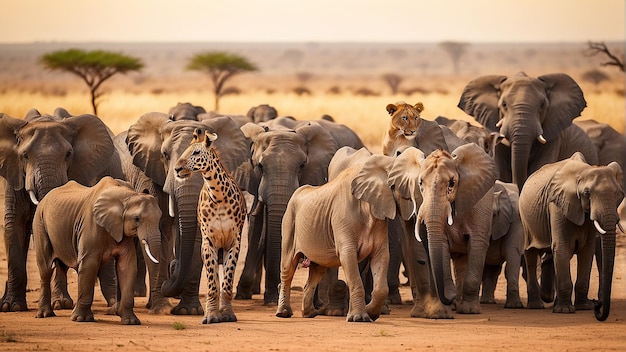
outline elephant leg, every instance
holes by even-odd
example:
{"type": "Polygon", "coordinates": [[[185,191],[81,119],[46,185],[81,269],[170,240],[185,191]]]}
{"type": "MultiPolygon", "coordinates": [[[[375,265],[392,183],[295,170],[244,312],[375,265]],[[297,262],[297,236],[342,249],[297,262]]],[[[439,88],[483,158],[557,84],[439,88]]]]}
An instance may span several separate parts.
{"type": "Polygon", "coordinates": [[[49,264],[48,258],[52,257],[52,249],[49,242],[44,245],[38,247],[37,263],[38,265],[40,277],[40,295],[38,307],[37,318],[43,318],[56,316],[53,310],[51,299],[51,281],[54,270],[49,264]]]}
{"type": "Polygon", "coordinates": [[[387,301],[387,297],[389,292],[388,281],[389,249],[386,241],[376,252],[371,255],[370,262],[370,269],[373,283],[372,298],[365,308],[367,313],[372,320],[377,320],[381,312],[387,301]]]}
{"type": "Polygon", "coordinates": [[[482,285],[482,290],[480,300],[480,304],[496,304],[495,296],[494,295],[497,284],[498,277],[500,274],[502,269],[502,265],[491,265],[485,264],[483,272],[482,285]]]}
{"type": "Polygon", "coordinates": [[[235,245],[231,247],[226,255],[226,259],[224,263],[224,281],[223,279],[220,295],[220,305],[219,309],[221,316],[221,322],[236,322],[237,320],[236,316],[232,308],[231,302],[233,297],[234,277],[237,262],[240,250],[240,244],[238,240],[235,245]]]}
{"type": "Polygon", "coordinates": [[[389,245],[389,258],[390,256],[387,282],[388,280],[389,293],[387,300],[389,304],[398,305],[402,304],[399,288],[400,286],[400,268],[402,260],[402,254],[399,239],[399,234],[395,231],[388,231],[389,245]]]}
{"type": "Polygon", "coordinates": [[[554,301],[555,293],[555,271],[553,253],[550,251],[544,253],[541,257],[541,279],[540,294],[541,300],[547,303],[550,303],[554,301]]]}
{"type": "Polygon", "coordinates": [[[141,246],[138,239],[134,237],[135,243],[136,254],[137,262],[137,277],[135,281],[134,296],[137,297],[144,297],[147,295],[146,278],[147,269],[146,268],[146,263],[143,246],[141,246]]]}
{"type": "Polygon", "coordinates": [[[524,255],[527,271],[526,269],[527,277],[527,290],[528,302],[527,307],[530,309],[543,309],[544,307],[540,297],[540,290],[537,275],[537,265],[539,256],[541,252],[539,249],[534,248],[530,248],[525,251],[524,255]]]}
{"type": "Polygon", "coordinates": [[[201,273],[202,275],[203,260],[200,254],[200,246],[201,240],[199,234],[196,238],[191,263],[191,269],[187,276],[187,282],[181,294],[179,303],[171,309],[171,314],[178,315],[204,315],[204,311],[199,299],[199,292],[201,273]]]}
{"type": "Polygon", "coordinates": [[[309,273],[308,278],[303,291],[302,309],[302,313],[303,317],[310,318],[314,318],[317,314],[314,305],[314,297],[316,288],[326,272],[327,268],[319,265],[315,263],[311,263],[309,267],[309,273]]]}
{"type": "Polygon", "coordinates": [[[124,252],[128,255],[117,256],[115,262],[115,266],[119,285],[120,297],[117,304],[117,315],[121,317],[121,325],[140,325],[140,321],[134,313],[134,296],[135,282],[137,278],[137,262],[134,238],[126,237],[123,241],[126,248],[124,252]]]}
{"type": "Polygon", "coordinates": [[[291,296],[291,286],[295,272],[296,270],[300,256],[299,254],[288,260],[285,258],[282,259],[281,268],[281,282],[279,290],[279,298],[277,310],[275,314],[277,317],[288,318],[293,315],[293,311],[290,300],[291,296]]]}
{"type": "Polygon", "coordinates": [[[259,215],[249,215],[248,224],[248,247],[243,269],[242,273],[239,279],[236,292],[235,299],[251,299],[255,289],[258,277],[259,292],[260,290],[260,279],[263,265],[262,254],[265,250],[265,248],[261,246],[261,236],[263,228],[263,216],[259,215]]]}
{"type": "MultiPolygon", "coordinates": [[[[346,279],[350,296],[349,308],[346,321],[351,322],[371,322],[373,318],[368,315],[365,306],[365,291],[362,279],[361,278],[356,253],[356,248],[350,246],[337,243],[339,257],[346,279]]],[[[386,271],[384,279],[386,283],[386,271]]],[[[341,235],[340,235],[335,238],[341,238],[341,235]]],[[[387,293],[385,291],[385,299],[387,293]]]]}
{"type": "Polygon", "coordinates": [[[349,293],[347,285],[344,280],[336,280],[330,288],[329,293],[329,300],[327,308],[325,314],[328,316],[346,316],[347,314],[349,303],[349,293]]]}
{"type": "MultiPolygon", "coordinates": [[[[174,232],[173,225],[173,218],[165,217],[161,219],[161,238],[160,259],[158,264],[146,259],[149,281],[149,299],[146,306],[149,310],[149,314],[161,314],[170,313],[172,306],[169,299],[162,294],[161,286],[167,278],[169,264],[173,258],[173,242],[172,240],[174,232]]],[[[141,246],[145,259],[145,250],[143,246],[141,246]]]]}
{"type": "Polygon", "coordinates": [[[78,273],[78,297],[74,308],[71,315],[71,320],[78,322],[91,322],[95,321],[93,313],[91,309],[94,295],[94,290],[99,264],[99,258],[92,258],[88,256],[80,263],[77,271],[78,273]]]}
{"type": "MultiPolygon", "coordinates": [[[[113,258],[113,259],[101,265],[98,271],[98,280],[100,284],[100,288],[103,295],[107,303],[107,307],[113,307],[118,300],[118,279],[116,273],[116,264],[117,258],[113,258]]],[[[110,314],[115,314],[114,310],[112,310],[110,314]]]]}
{"type": "Polygon", "coordinates": [[[8,266],[8,276],[6,281],[4,294],[0,300],[0,312],[21,311],[28,311],[26,300],[27,273],[26,266],[27,256],[30,240],[30,235],[32,231],[32,220],[34,212],[34,207],[27,197],[26,192],[17,192],[7,185],[5,195],[4,236],[5,250],[8,266]]]}
{"type": "Polygon", "coordinates": [[[342,310],[340,306],[335,307],[331,307],[330,302],[334,285],[338,282],[338,268],[329,268],[320,282],[317,287],[314,300],[314,306],[317,311],[318,315],[328,315],[328,309],[335,310],[342,310]]]}
{"type": "Polygon", "coordinates": [[[550,203],[548,207],[550,216],[550,227],[552,239],[552,249],[557,292],[555,302],[553,306],[553,313],[575,313],[575,308],[572,302],[572,296],[573,286],[571,278],[571,274],[570,261],[574,253],[575,247],[575,241],[569,237],[576,233],[575,229],[569,228],[562,216],[558,215],[560,211],[554,203],[550,203]]]}
{"type": "Polygon", "coordinates": [[[587,236],[587,241],[579,250],[577,254],[577,275],[574,292],[575,298],[575,310],[590,310],[594,309],[594,304],[588,297],[588,296],[593,259],[595,252],[595,244],[596,236],[592,230],[591,235],[587,236]]]}
{"type": "Polygon", "coordinates": [[[68,291],[67,274],[69,268],[63,263],[57,260],[55,269],[53,271],[52,300],[51,298],[53,309],[57,310],[66,309],[72,309],[74,306],[74,302],[70,295],[68,291]]]}
{"type": "Polygon", "coordinates": [[[520,270],[522,263],[522,259],[521,246],[511,245],[507,245],[505,251],[505,258],[506,262],[505,271],[505,276],[507,283],[507,287],[506,300],[504,308],[511,308],[513,309],[524,308],[520,298],[519,287],[519,282],[520,270]]]}

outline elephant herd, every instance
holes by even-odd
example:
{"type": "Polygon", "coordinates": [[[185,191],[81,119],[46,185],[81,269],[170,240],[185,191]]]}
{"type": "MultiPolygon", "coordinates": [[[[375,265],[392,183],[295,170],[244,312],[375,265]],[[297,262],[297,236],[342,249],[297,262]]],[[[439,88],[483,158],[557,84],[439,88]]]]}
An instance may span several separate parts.
{"type": "MultiPolygon", "coordinates": [[[[6,180],[4,231],[9,276],[0,303],[0,312],[26,311],[26,257],[32,232],[42,286],[37,317],[55,316],[53,309],[73,309],[72,321],[94,321],[91,306],[97,278],[112,313],[120,316],[123,324],[141,324],[133,312],[134,296],[143,294],[147,267],[149,289],[148,310],[154,314],[205,314],[198,295],[203,262],[198,206],[205,180],[198,171],[177,178],[177,163],[195,137],[209,133],[222,165],[251,200],[247,203],[248,251],[235,292],[235,299],[249,299],[263,292],[264,305],[277,305],[276,317],[293,316],[290,300],[292,278],[298,264],[309,268],[309,276],[304,292],[302,315],[335,314],[347,316],[347,321],[372,321],[384,314],[386,305],[398,297],[399,269],[403,264],[413,295],[412,317],[441,318],[480,313],[480,304],[495,303],[494,291],[504,263],[507,283],[506,308],[523,308],[518,285],[521,268],[529,290],[527,308],[541,308],[554,301],[553,312],[565,313],[594,308],[597,320],[605,320],[609,313],[619,206],[624,200],[624,136],[607,125],[592,121],[574,121],[587,105],[581,89],[571,77],[562,73],[533,77],[520,73],[513,76],[486,75],[467,83],[457,106],[475,119],[476,124],[439,116],[434,122],[419,117],[426,104],[393,103],[385,106],[390,118],[383,140],[383,154],[371,153],[352,129],[326,118],[304,121],[281,115],[270,105],[255,106],[245,115],[221,115],[184,102],[166,112],[149,112],[139,117],[128,129],[116,136],[96,115],[75,115],[59,107],[50,116],[33,109],[22,119],[0,114],[0,176],[6,180]],[[600,277],[597,302],[588,298],[590,273],[595,255],[600,277]],[[66,271],[71,267],[78,271],[79,289],[76,304],[67,291],[66,271]],[[572,285],[569,262],[575,253],[578,261],[577,281],[572,285]],[[346,282],[337,278],[337,267],[342,267],[346,282]],[[169,297],[178,298],[173,307],[169,297]]],[[[226,261],[226,253],[220,250],[218,259],[226,261]]]]}

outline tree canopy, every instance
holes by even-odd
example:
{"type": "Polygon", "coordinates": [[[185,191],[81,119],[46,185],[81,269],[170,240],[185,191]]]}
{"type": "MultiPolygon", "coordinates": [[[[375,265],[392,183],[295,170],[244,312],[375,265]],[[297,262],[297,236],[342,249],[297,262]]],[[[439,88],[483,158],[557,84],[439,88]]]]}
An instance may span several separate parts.
{"type": "Polygon", "coordinates": [[[226,52],[216,51],[212,51],[193,55],[185,69],[189,70],[200,71],[208,74],[213,84],[215,97],[215,110],[219,111],[219,99],[223,92],[225,83],[234,76],[240,73],[258,71],[257,66],[247,60],[246,58],[239,55],[226,52]]]}
{"type": "Polygon", "coordinates": [[[98,99],[102,94],[100,90],[102,83],[116,74],[120,73],[124,74],[129,72],[141,70],[144,66],[143,62],[137,58],[128,56],[118,53],[100,50],[87,51],[79,49],[70,49],[66,50],[61,50],[43,55],[40,59],[47,69],[64,71],[72,73],[82,78],[85,83],[89,86],[91,94],[91,100],[94,113],[97,115],[97,111],[98,99]]]}

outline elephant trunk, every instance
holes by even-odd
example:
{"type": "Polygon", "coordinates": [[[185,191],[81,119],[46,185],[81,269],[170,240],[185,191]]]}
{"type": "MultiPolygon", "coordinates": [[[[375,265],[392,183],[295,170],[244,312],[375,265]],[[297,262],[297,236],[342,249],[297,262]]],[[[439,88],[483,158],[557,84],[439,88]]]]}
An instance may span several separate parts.
{"type": "Polygon", "coordinates": [[[280,282],[281,249],[282,245],[282,220],[286,210],[287,204],[287,200],[280,202],[272,202],[266,207],[267,211],[266,233],[265,236],[266,248],[265,262],[266,276],[265,278],[266,282],[265,303],[278,302],[278,286],[280,282]]]}
{"type": "Polygon", "coordinates": [[[26,175],[26,189],[29,193],[32,203],[36,204],[51,190],[68,182],[68,178],[65,170],[59,170],[59,165],[55,162],[49,163],[41,163],[32,168],[34,169],[32,176],[26,175]]]}
{"type": "Polygon", "coordinates": [[[512,182],[517,185],[520,191],[528,176],[528,163],[530,154],[530,150],[532,145],[532,140],[528,139],[520,140],[516,139],[511,142],[511,158],[512,178],[512,182]]]}
{"type": "Polygon", "coordinates": [[[178,209],[178,218],[179,232],[178,239],[179,243],[175,258],[170,265],[170,277],[162,283],[162,294],[167,297],[174,297],[181,294],[187,282],[187,275],[191,270],[195,244],[198,230],[197,216],[198,192],[192,183],[188,181],[176,190],[175,198],[178,209]]]}
{"type": "MultiPolygon", "coordinates": [[[[443,252],[447,250],[444,244],[445,236],[445,223],[451,210],[447,201],[438,201],[433,204],[443,204],[448,205],[448,211],[444,210],[445,206],[439,206],[433,207],[434,211],[427,215],[425,223],[427,231],[428,251],[432,273],[435,283],[436,290],[440,300],[445,305],[451,305],[455,299],[454,295],[450,298],[446,297],[445,282],[445,276],[451,277],[451,273],[443,272],[450,269],[449,263],[444,262],[449,259],[449,255],[443,252]]],[[[417,219],[421,218],[421,213],[417,219]]]]}
{"type": "Polygon", "coordinates": [[[605,321],[608,317],[610,310],[610,301],[614,263],[616,239],[616,233],[614,229],[613,231],[607,231],[607,233],[601,236],[602,250],[602,270],[600,280],[601,290],[601,296],[598,303],[596,303],[594,311],[596,319],[599,321],[605,321]]]}
{"type": "MultiPolygon", "coordinates": [[[[533,107],[525,103],[518,103],[511,107],[512,113],[510,117],[506,119],[507,121],[501,129],[501,133],[509,140],[511,149],[511,162],[512,182],[518,185],[520,191],[528,176],[529,160],[533,144],[543,133],[543,129],[535,111],[533,107]]],[[[544,139],[541,143],[545,143],[544,139]]]]}
{"type": "Polygon", "coordinates": [[[159,263],[159,254],[161,250],[161,234],[157,222],[156,226],[145,226],[139,229],[138,233],[138,237],[141,243],[144,248],[145,253],[153,263],[159,263]]]}

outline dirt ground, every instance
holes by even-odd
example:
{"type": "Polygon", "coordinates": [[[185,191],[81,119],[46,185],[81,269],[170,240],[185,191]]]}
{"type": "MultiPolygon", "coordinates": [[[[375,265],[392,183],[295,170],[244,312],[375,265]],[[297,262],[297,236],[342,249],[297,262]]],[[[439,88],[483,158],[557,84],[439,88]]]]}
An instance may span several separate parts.
{"type": "MultiPolygon", "coordinates": [[[[145,306],[148,298],[138,297],[135,301],[135,312],[141,321],[141,326],[121,326],[119,317],[105,315],[106,305],[98,287],[93,307],[96,323],[77,323],[70,320],[71,310],[56,311],[57,318],[35,319],[39,289],[38,273],[32,247],[28,259],[29,277],[27,299],[30,310],[26,312],[0,313],[0,351],[216,351],[299,351],[303,350],[330,351],[346,350],[391,351],[477,351],[546,350],[553,351],[626,350],[626,252],[624,236],[620,234],[613,283],[611,313],[605,322],[597,322],[592,311],[580,311],[574,314],[552,314],[551,309],[537,310],[512,310],[503,308],[505,293],[505,280],[501,276],[496,294],[499,304],[482,306],[482,313],[477,315],[457,315],[451,320],[434,320],[410,318],[410,304],[392,305],[390,315],[383,315],[374,323],[347,323],[343,317],[318,316],[312,319],[302,318],[299,310],[302,293],[298,288],[293,291],[294,317],[287,319],[274,317],[276,306],[264,306],[262,295],[255,295],[252,300],[234,301],[234,309],[239,322],[201,325],[201,316],[149,315],[145,306]]],[[[0,282],[5,282],[7,277],[7,263],[3,244],[0,249],[0,282]]],[[[308,269],[298,268],[293,286],[304,287],[308,269]]],[[[72,269],[69,274],[70,292],[76,298],[77,275],[72,269]]],[[[590,297],[595,298],[597,290],[597,275],[592,275],[590,297]]],[[[410,289],[404,285],[400,292],[404,301],[410,298],[410,289]]],[[[204,305],[206,282],[201,282],[201,300],[204,305]]],[[[521,279],[522,302],[526,303],[525,284],[521,279]]],[[[239,273],[244,258],[240,258],[239,273]]]]}

